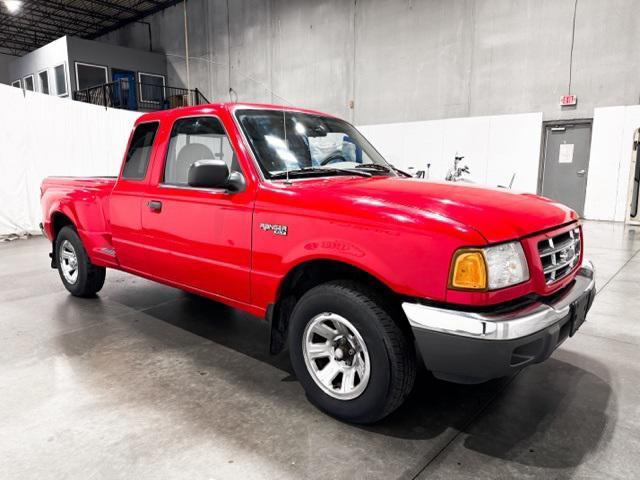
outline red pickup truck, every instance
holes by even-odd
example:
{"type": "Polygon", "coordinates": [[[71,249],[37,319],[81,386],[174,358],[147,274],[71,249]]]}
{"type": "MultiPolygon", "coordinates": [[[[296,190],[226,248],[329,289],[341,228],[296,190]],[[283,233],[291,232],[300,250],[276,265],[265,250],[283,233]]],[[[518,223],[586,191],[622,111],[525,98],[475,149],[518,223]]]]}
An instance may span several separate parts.
{"type": "Polygon", "coordinates": [[[106,268],[115,268],[214,299],[264,318],[270,323],[272,354],[288,346],[293,369],[311,401],[321,409],[343,420],[363,423],[377,421],[397,408],[412,389],[419,360],[438,378],[461,383],[477,383],[508,374],[545,359],[581,326],[595,296],[593,265],[583,259],[582,229],[577,214],[569,208],[538,196],[485,187],[414,179],[390,165],[353,126],[335,117],[307,110],[232,102],[145,114],[136,121],[118,178],[46,178],[42,184],[43,232],[52,241],[51,266],[58,269],[63,285],[75,296],[93,296],[104,285],[106,268]]]}

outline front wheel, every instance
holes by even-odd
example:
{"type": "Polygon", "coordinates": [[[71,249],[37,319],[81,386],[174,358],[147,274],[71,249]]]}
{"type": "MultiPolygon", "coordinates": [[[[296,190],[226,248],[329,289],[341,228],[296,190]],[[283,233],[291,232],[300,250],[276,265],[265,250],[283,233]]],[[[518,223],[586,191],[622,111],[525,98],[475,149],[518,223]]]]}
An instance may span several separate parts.
{"type": "Polygon", "coordinates": [[[372,423],[384,417],[400,406],[410,392],[415,378],[415,353],[409,337],[392,317],[391,310],[378,301],[374,291],[359,283],[348,281],[338,281],[319,285],[305,293],[294,308],[290,322],[289,343],[292,366],[310,401],[320,409],[340,419],[356,423],[372,423]]]}
{"type": "Polygon", "coordinates": [[[70,226],[65,226],[60,231],[56,239],[55,250],[58,271],[61,279],[65,287],[72,295],[82,297],[89,297],[95,295],[103,286],[105,281],[106,271],[105,267],[96,266],[91,263],[78,234],[74,228],[70,226]]]}

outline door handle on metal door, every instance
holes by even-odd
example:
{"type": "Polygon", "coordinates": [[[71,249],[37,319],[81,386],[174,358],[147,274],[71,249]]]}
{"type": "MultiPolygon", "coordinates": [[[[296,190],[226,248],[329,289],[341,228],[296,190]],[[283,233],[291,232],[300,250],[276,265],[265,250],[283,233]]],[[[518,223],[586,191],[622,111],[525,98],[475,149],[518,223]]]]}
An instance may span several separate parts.
{"type": "Polygon", "coordinates": [[[584,176],[586,172],[586,170],[584,169],[580,169],[582,170],[577,171],[577,175],[580,176],[584,176]]]}
{"type": "Polygon", "coordinates": [[[160,201],[152,200],[147,203],[147,205],[152,212],[156,212],[157,213],[161,212],[162,208],[162,202],[160,201]]]}

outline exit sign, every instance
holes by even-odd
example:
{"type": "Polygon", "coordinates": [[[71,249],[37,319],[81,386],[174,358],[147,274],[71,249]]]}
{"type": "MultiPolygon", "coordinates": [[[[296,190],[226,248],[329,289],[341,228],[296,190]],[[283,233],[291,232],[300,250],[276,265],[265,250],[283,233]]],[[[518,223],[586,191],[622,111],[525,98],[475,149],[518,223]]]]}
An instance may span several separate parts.
{"type": "Polygon", "coordinates": [[[575,106],[577,103],[577,96],[575,95],[565,95],[561,97],[560,104],[562,106],[575,106]]]}

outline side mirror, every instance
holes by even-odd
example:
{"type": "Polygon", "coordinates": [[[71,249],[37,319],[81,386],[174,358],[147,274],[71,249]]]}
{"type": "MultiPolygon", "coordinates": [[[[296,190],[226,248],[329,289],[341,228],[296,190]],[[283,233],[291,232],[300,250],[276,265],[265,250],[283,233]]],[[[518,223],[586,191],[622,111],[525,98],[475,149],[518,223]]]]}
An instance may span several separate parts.
{"type": "Polygon", "coordinates": [[[229,176],[229,170],[225,162],[221,160],[200,160],[193,163],[190,167],[188,173],[188,185],[192,187],[215,188],[225,187],[229,176]]]}
{"type": "Polygon", "coordinates": [[[192,187],[211,188],[225,188],[235,191],[240,191],[244,189],[245,183],[243,175],[239,172],[234,172],[230,173],[227,164],[221,160],[200,160],[193,163],[190,167],[188,173],[188,185],[192,187]]]}

